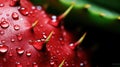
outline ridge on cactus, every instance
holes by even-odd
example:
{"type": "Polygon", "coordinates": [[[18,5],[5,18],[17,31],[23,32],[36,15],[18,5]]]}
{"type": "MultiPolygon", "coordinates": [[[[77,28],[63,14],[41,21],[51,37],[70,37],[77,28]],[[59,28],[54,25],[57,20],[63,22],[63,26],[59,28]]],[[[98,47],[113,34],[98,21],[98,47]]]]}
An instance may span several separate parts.
{"type": "Polygon", "coordinates": [[[72,32],[67,29],[66,28],[62,20],[70,11],[72,9],[71,6],[68,8],[67,12],[63,13],[62,18],[61,16],[59,20],[59,15],[58,17],[54,15],[53,16],[49,16],[49,14],[47,14],[42,6],[36,6],[32,4],[29,0],[0,0],[0,67],[68,67],[90,67],[89,56],[86,52],[80,45],[85,37],[86,35],[86,33],[82,34],[84,35],[80,37],[82,38],[77,38],[76,35],[79,32],[75,31],[72,31],[72,32]]]}

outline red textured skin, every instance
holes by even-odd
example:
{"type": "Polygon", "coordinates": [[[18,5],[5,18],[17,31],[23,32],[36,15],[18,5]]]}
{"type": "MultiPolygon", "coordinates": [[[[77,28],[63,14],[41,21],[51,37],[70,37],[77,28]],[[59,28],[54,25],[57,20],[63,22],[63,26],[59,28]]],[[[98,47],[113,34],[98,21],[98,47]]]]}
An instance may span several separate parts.
{"type": "MultiPolygon", "coordinates": [[[[73,32],[70,32],[65,29],[63,25],[61,25],[57,27],[51,24],[52,23],[53,23],[50,17],[46,14],[44,10],[32,9],[33,6],[29,1],[25,0],[20,0],[20,6],[22,6],[23,8],[24,6],[29,13],[30,14],[24,15],[18,9],[19,6],[9,6],[11,0],[0,0],[0,3],[5,5],[2,7],[0,7],[0,26],[0,31],[4,31],[4,34],[0,35],[0,40],[2,41],[0,44],[8,47],[6,52],[1,52],[2,51],[2,47],[0,47],[0,63],[0,67],[58,67],[63,60],[65,60],[63,67],[90,67],[90,64],[87,57],[88,57],[83,49],[80,49],[78,48],[74,50],[70,48],[69,44],[71,43],[75,43],[77,41],[75,37],[74,36],[73,32]],[[53,30],[53,33],[49,41],[46,45],[44,44],[42,45],[42,49],[40,50],[36,49],[30,42],[30,40],[34,41],[42,39],[43,40],[45,40],[49,35],[53,30]],[[6,28],[2,28],[2,22],[1,18],[4,17],[9,24],[10,25],[6,28]],[[16,20],[12,18],[12,14],[13,12],[17,12],[19,16],[19,18],[20,19],[16,20]],[[24,50],[22,54],[17,53],[17,48],[21,48],[24,50]],[[32,25],[37,19],[38,21],[38,23],[33,29],[32,25]],[[15,30],[14,27],[14,25],[19,25],[20,27],[20,29],[19,30],[15,30]],[[18,40],[17,35],[20,34],[22,35],[21,39],[19,39],[18,40]],[[31,53],[30,57],[26,55],[29,50],[31,53]],[[80,66],[81,62],[82,63],[86,64],[84,66],[80,66]],[[11,39],[13,39],[16,41],[12,42],[11,43],[11,39]],[[62,40],[59,39],[62,38],[62,40]],[[4,41],[6,42],[3,42],[4,41]]],[[[58,21],[55,23],[59,22],[61,21],[58,21]]]]}

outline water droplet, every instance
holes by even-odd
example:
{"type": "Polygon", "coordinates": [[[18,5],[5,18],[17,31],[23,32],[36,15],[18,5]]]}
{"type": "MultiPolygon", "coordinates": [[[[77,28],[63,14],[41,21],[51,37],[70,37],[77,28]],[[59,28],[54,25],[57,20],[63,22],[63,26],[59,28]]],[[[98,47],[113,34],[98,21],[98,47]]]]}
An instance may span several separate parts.
{"type": "Polygon", "coordinates": [[[24,53],[24,49],[23,49],[19,47],[20,48],[16,48],[17,53],[21,55],[24,53]]]}
{"type": "Polygon", "coordinates": [[[16,62],[16,67],[23,67],[21,63],[20,62],[16,62]]]}
{"type": "Polygon", "coordinates": [[[4,44],[5,44],[6,41],[5,40],[1,40],[1,43],[4,44]]]}
{"type": "Polygon", "coordinates": [[[52,22],[56,22],[57,18],[58,17],[54,15],[50,18],[52,18],[52,22]]]}
{"type": "Polygon", "coordinates": [[[74,43],[70,43],[69,46],[74,46],[74,43]]]}
{"type": "Polygon", "coordinates": [[[44,36],[42,37],[46,39],[48,37],[46,35],[42,35],[44,36]]]}
{"type": "Polygon", "coordinates": [[[43,8],[41,6],[37,6],[37,10],[41,10],[43,8]]]}
{"type": "Polygon", "coordinates": [[[23,7],[21,7],[18,9],[21,14],[25,16],[27,16],[29,13],[27,9],[23,7]]]}
{"type": "Polygon", "coordinates": [[[69,66],[68,62],[64,62],[65,64],[65,66],[69,66]]]}
{"type": "Polygon", "coordinates": [[[5,32],[2,30],[0,30],[0,35],[3,35],[5,32]]]}
{"type": "Polygon", "coordinates": [[[82,61],[80,64],[80,67],[84,67],[85,65],[82,61]]]}
{"type": "Polygon", "coordinates": [[[55,63],[54,61],[51,61],[50,64],[51,65],[53,66],[55,63]]]}
{"type": "Polygon", "coordinates": [[[14,20],[18,20],[19,18],[19,17],[18,13],[14,12],[12,13],[12,17],[14,20]]]}
{"type": "Polygon", "coordinates": [[[26,54],[29,58],[31,56],[31,52],[29,51],[27,51],[26,54]]]}
{"type": "Polygon", "coordinates": [[[63,45],[64,44],[64,40],[63,37],[60,37],[59,39],[61,44],[63,45]]]}
{"type": "Polygon", "coordinates": [[[6,58],[3,58],[3,62],[6,62],[7,61],[6,58]]]}
{"type": "Polygon", "coordinates": [[[17,38],[20,42],[23,38],[22,34],[18,34],[17,37],[17,38]]]}
{"type": "Polygon", "coordinates": [[[33,62],[33,67],[38,67],[38,64],[35,62],[33,62]]]}
{"type": "Polygon", "coordinates": [[[5,29],[9,27],[9,23],[7,21],[3,21],[2,23],[1,21],[1,27],[5,29]]]}
{"type": "Polygon", "coordinates": [[[32,6],[32,10],[35,10],[37,8],[34,6],[32,6]]]}
{"type": "Polygon", "coordinates": [[[0,53],[6,53],[8,50],[8,46],[4,45],[0,45],[0,53]]]}
{"type": "Polygon", "coordinates": [[[20,26],[18,25],[14,25],[14,30],[16,30],[16,31],[20,29],[20,26]]]}
{"type": "Polygon", "coordinates": [[[43,26],[41,23],[40,27],[42,28],[43,26]]]}
{"type": "Polygon", "coordinates": [[[4,4],[2,3],[0,3],[0,7],[4,7],[4,4]]]}
{"type": "Polygon", "coordinates": [[[11,42],[15,42],[15,39],[13,38],[11,38],[11,42]]]}

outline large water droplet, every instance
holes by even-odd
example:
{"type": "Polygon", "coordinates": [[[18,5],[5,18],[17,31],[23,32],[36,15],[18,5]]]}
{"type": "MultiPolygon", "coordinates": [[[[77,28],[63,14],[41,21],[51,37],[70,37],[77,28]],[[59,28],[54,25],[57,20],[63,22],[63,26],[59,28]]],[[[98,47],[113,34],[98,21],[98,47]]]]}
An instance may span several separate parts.
{"type": "Polygon", "coordinates": [[[38,67],[38,64],[35,62],[33,62],[33,67],[38,67]]]}
{"type": "Polygon", "coordinates": [[[0,30],[0,35],[3,35],[5,32],[2,30],[0,30]]]}
{"type": "Polygon", "coordinates": [[[9,27],[9,23],[6,21],[2,21],[4,22],[0,22],[2,23],[0,24],[2,28],[6,29],[7,28],[9,27]]]}
{"type": "Polygon", "coordinates": [[[18,13],[14,12],[12,13],[12,17],[14,20],[18,20],[19,18],[19,17],[18,13]]]}
{"type": "Polygon", "coordinates": [[[21,63],[20,62],[16,62],[16,67],[23,67],[21,63]]]}
{"type": "Polygon", "coordinates": [[[24,49],[19,47],[20,48],[16,48],[17,53],[20,55],[22,55],[24,53],[24,49]]]}
{"type": "Polygon", "coordinates": [[[18,34],[17,37],[17,38],[20,42],[23,38],[22,34],[18,34]]]}
{"type": "Polygon", "coordinates": [[[18,9],[22,15],[27,16],[29,13],[27,9],[23,7],[22,7],[18,8],[18,9]]]}
{"type": "Polygon", "coordinates": [[[0,3],[0,7],[4,7],[4,4],[2,3],[0,3]]]}
{"type": "Polygon", "coordinates": [[[29,51],[27,51],[26,54],[26,56],[30,57],[31,56],[31,52],[29,51]]]}
{"type": "Polygon", "coordinates": [[[8,46],[4,45],[0,45],[0,53],[6,53],[8,50],[8,46]]]}
{"type": "Polygon", "coordinates": [[[16,30],[16,31],[20,29],[20,26],[18,25],[14,25],[14,30],[16,30]]]}

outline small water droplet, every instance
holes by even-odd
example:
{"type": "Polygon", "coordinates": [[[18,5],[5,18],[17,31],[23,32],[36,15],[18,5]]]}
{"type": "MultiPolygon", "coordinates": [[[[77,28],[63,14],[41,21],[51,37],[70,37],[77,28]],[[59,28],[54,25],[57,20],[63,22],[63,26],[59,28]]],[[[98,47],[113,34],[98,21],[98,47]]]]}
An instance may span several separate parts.
{"type": "Polygon", "coordinates": [[[0,35],[4,35],[5,32],[2,30],[0,30],[0,35]]]}
{"type": "Polygon", "coordinates": [[[9,23],[6,21],[2,21],[4,22],[0,22],[2,23],[0,24],[3,29],[5,29],[9,27],[9,23]]]}
{"type": "Polygon", "coordinates": [[[16,67],[23,67],[21,63],[20,62],[16,62],[16,67]]]}
{"type": "Polygon", "coordinates": [[[82,61],[80,64],[80,67],[84,67],[85,65],[82,61]]]}
{"type": "Polygon", "coordinates": [[[54,26],[58,26],[59,22],[57,20],[57,16],[53,15],[52,17],[51,15],[51,21],[49,21],[50,24],[54,26]]]}
{"type": "Polygon", "coordinates": [[[27,16],[29,13],[27,9],[23,7],[21,7],[18,9],[21,14],[25,16],[27,16]]]}
{"type": "Polygon", "coordinates": [[[17,53],[20,55],[22,55],[24,53],[24,49],[23,49],[19,47],[20,48],[16,48],[17,53]]]}
{"type": "Polygon", "coordinates": [[[58,17],[54,15],[51,17],[52,21],[52,22],[56,22],[57,18],[58,17]]]}
{"type": "Polygon", "coordinates": [[[8,50],[8,46],[4,45],[0,45],[0,53],[6,53],[8,50]]]}
{"type": "Polygon", "coordinates": [[[31,56],[31,52],[29,51],[27,51],[26,54],[29,58],[31,56]]]}
{"type": "Polygon", "coordinates": [[[42,35],[44,36],[42,37],[46,39],[48,37],[46,35],[42,35]]]}
{"type": "Polygon", "coordinates": [[[20,26],[18,25],[14,25],[14,30],[16,30],[16,31],[20,29],[20,26]]]}
{"type": "Polygon", "coordinates": [[[32,6],[32,10],[35,10],[37,8],[34,6],[32,6]]]}
{"type": "Polygon", "coordinates": [[[6,62],[7,61],[6,58],[3,58],[3,62],[6,62]]]}
{"type": "Polygon", "coordinates": [[[43,26],[41,23],[40,27],[42,28],[43,26]]]}
{"type": "Polygon", "coordinates": [[[33,62],[33,67],[38,67],[38,64],[35,62],[33,62]]]}
{"type": "Polygon", "coordinates": [[[64,40],[63,37],[60,37],[59,39],[61,44],[63,45],[64,44],[64,40]]]}
{"type": "Polygon", "coordinates": [[[23,38],[22,34],[18,34],[17,37],[17,38],[20,42],[23,38]]]}
{"type": "Polygon", "coordinates": [[[12,17],[14,20],[18,20],[19,18],[19,17],[18,13],[14,12],[12,13],[12,17]]]}
{"type": "Polygon", "coordinates": [[[13,38],[11,38],[11,42],[15,42],[15,39],[13,38]]]}
{"type": "Polygon", "coordinates": [[[65,64],[65,66],[69,66],[68,62],[64,62],[65,64]]]}
{"type": "Polygon", "coordinates": [[[1,40],[1,43],[4,44],[5,44],[6,41],[5,40],[1,40]]]}
{"type": "Polygon", "coordinates": [[[41,6],[37,6],[37,10],[41,10],[43,8],[41,6]]]}
{"type": "Polygon", "coordinates": [[[74,43],[70,43],[69,46],[74,46],[74,43]]]}
{"type": "Polygon", "coordinates": [[[52,61],[51,60],[50,65],[54,65],[55,63],[56,62],[52,61]]]}
{"type": "Polygon", "coordinates": [[[0,7],[4,7],[4,4],[2,3],[0,3],[0,7]]]}

